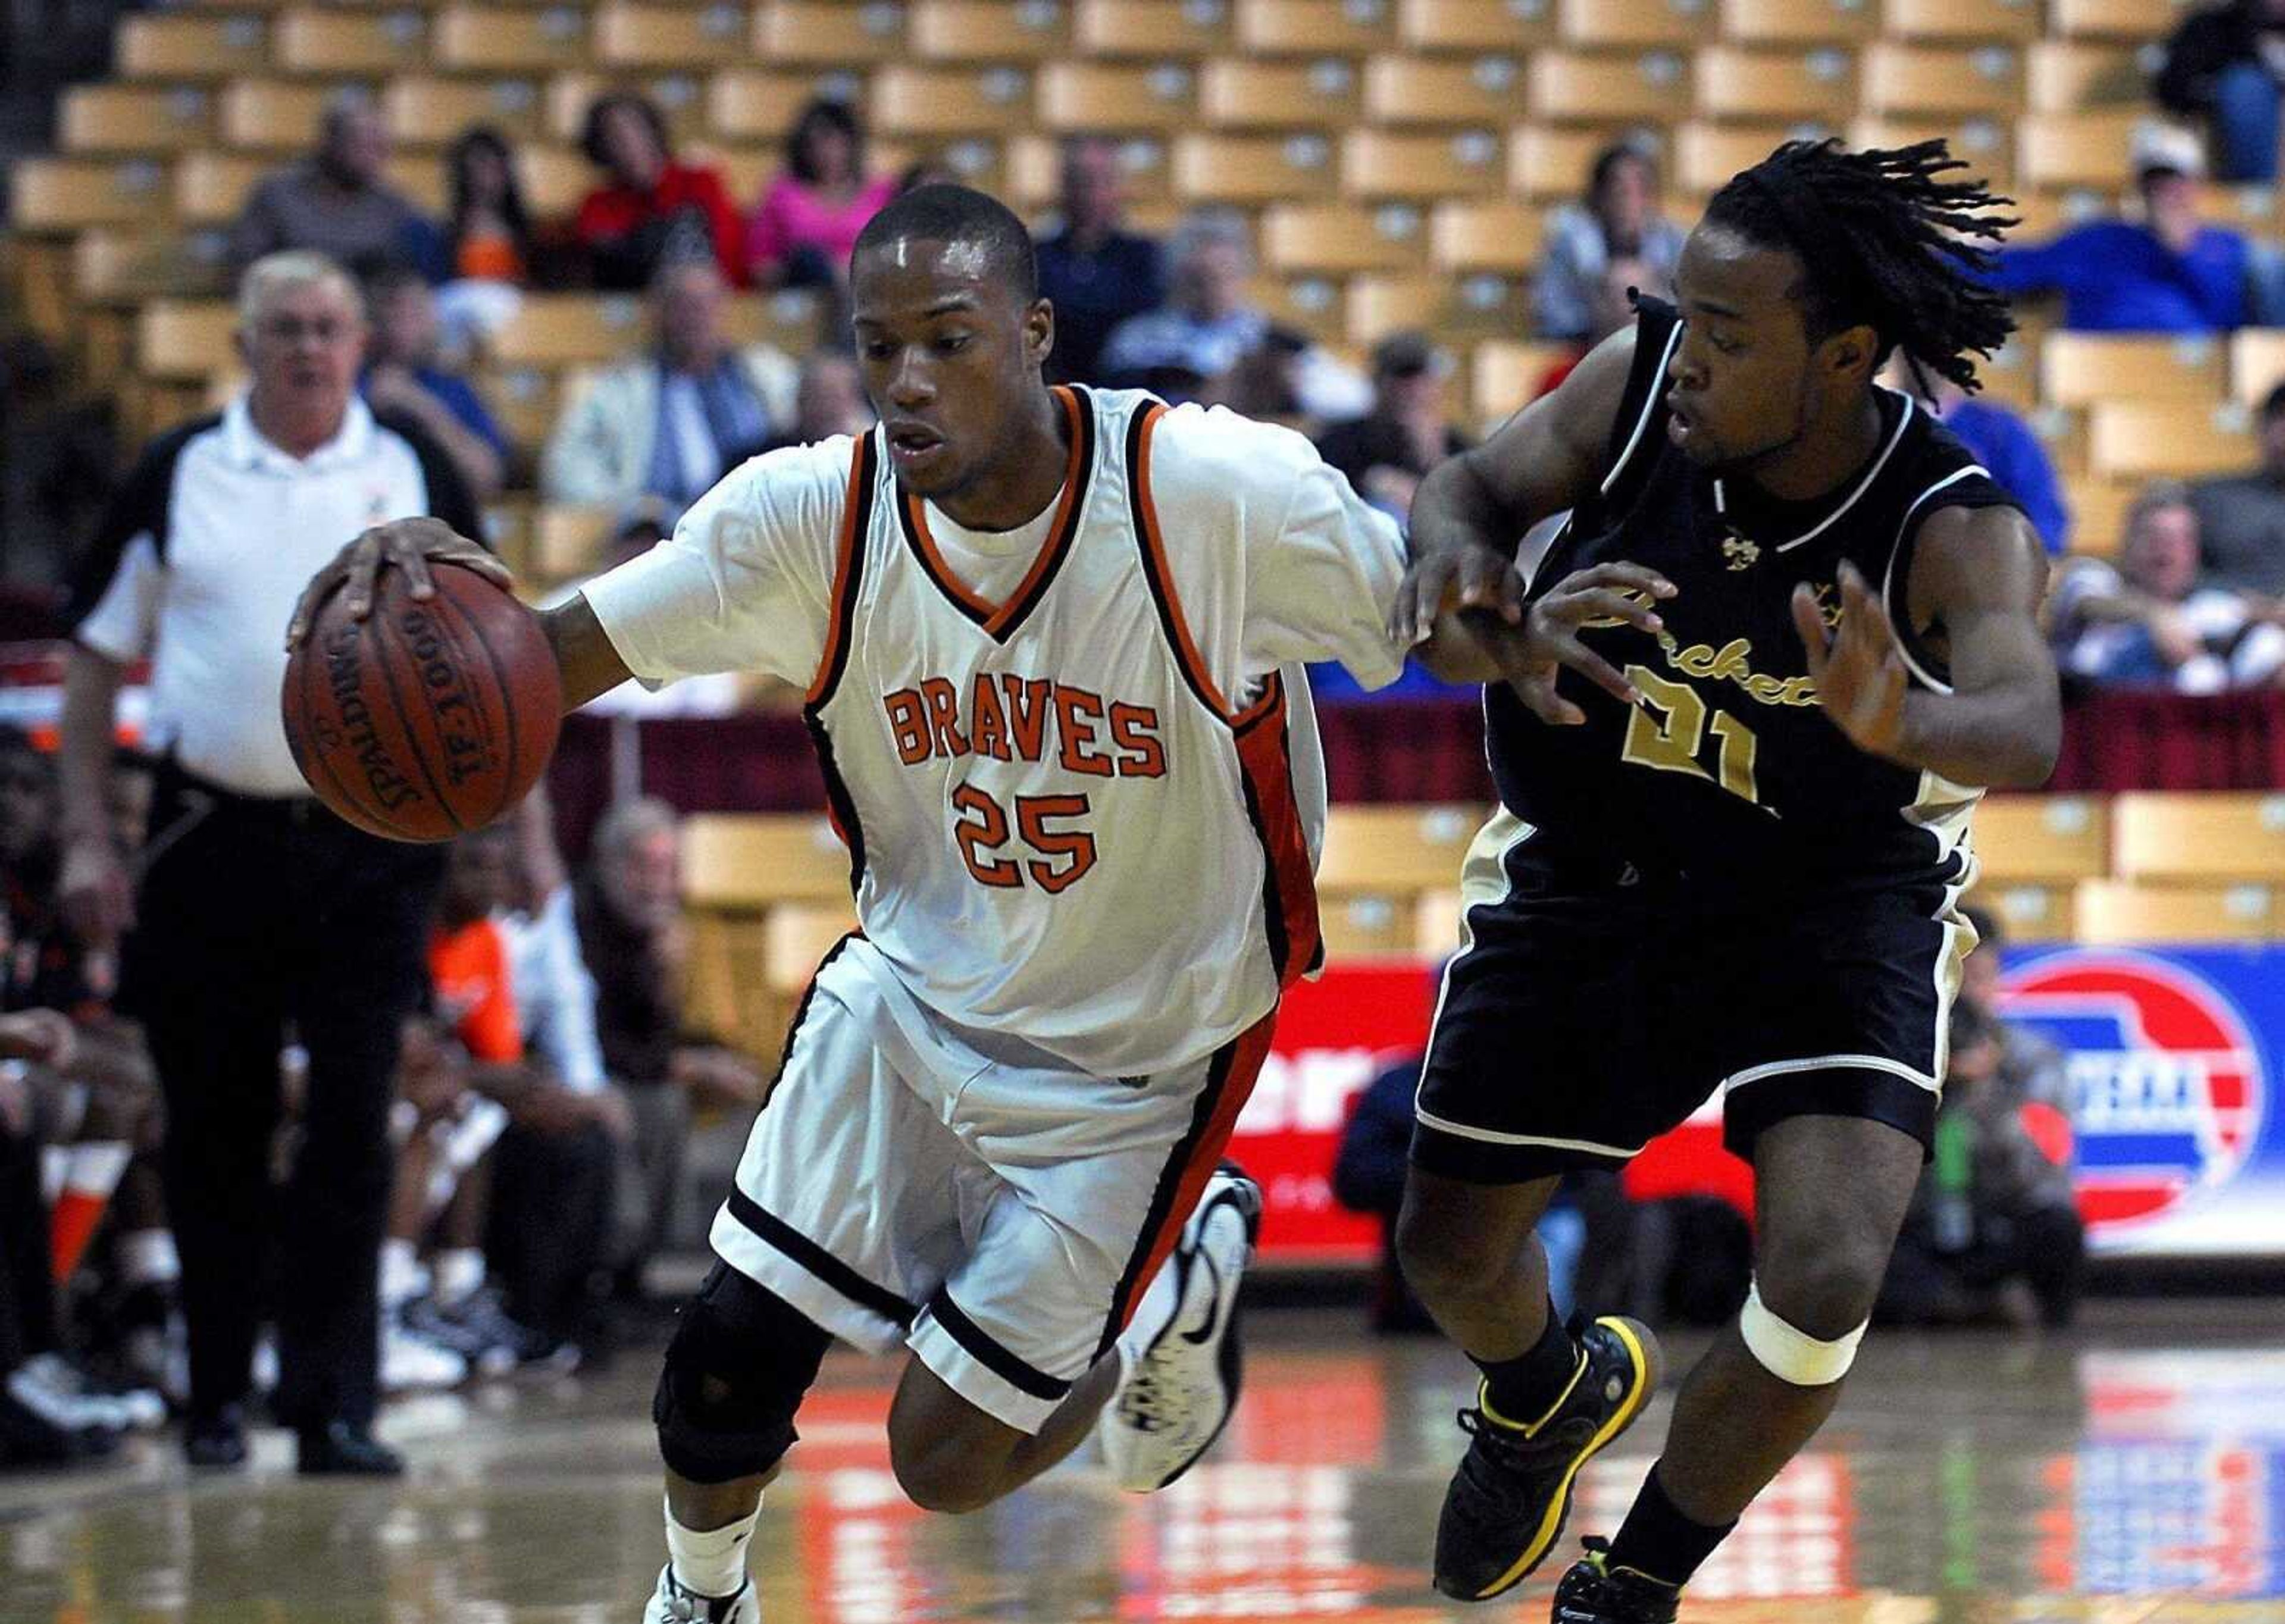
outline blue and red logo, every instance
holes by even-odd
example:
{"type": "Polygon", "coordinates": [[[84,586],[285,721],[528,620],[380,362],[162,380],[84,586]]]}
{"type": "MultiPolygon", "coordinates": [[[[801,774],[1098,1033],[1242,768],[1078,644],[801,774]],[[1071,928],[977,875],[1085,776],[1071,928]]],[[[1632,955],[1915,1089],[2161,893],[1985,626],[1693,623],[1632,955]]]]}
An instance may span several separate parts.
{"type": "Polygon", "coordinates": [[[2078,1206],[2093,1231],[2116,1230],[2169,1213],[2198,1192],[2224,1184],[2238,1172],[2258,1134],[2266,1094],[2260,1054],[2237,1006],[2209,980],[2178,962],[2123,949],[2071,950],[2038,957],[2013,970],[2004,980],[2003,1012],[2053,1038],[2068,1054],[2078,1158],[2078,1206]]]}

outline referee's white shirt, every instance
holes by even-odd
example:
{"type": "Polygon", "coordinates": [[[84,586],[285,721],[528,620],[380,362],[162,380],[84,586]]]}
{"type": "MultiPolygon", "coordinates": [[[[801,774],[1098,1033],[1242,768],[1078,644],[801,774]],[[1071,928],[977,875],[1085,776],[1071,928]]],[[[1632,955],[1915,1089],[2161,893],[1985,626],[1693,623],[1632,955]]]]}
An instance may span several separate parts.
{"type": "Polygon", "coordinates": [[[75,588],[76,641],[115,663],[152,655],[147,743],[155,751],[171,751],[185,769],[239,795],[272,796],[309,794],[286,742],[279,701],[287,660],[283,639],[295,601],[311,577],[365,529],[392,519],[434,514],[471,537],[481,534],[472,502],[442,451],[414,426],[375,414],[354,396],[335,437],[298,459],[266,440],[254,426],[243,396],[221,412],[154,440],[115,499],[75,588]]]}

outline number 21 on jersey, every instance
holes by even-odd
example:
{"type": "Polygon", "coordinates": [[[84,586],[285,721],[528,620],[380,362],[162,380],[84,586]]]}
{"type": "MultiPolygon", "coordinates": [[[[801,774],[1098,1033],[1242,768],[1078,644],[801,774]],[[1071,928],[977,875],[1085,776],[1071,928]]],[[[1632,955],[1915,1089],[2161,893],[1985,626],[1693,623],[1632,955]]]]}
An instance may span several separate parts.
{"type": "Polygon", "coordinates": [[[1692,686],[1662,678],[1642,664],[1632,664],[1624,672],[1644,698],[1631,711],[1621,750],[1621,760],[1657,770],[1683,773],[1717,783],[1721,788],[1750,803],[1758,803],[1755,773],[1756,738],[1751,730],[1729,712],[1710,708],[1692,686]],[[1700,759],[1709,731],[1715,741],[1713,768],[1700,759]]]}

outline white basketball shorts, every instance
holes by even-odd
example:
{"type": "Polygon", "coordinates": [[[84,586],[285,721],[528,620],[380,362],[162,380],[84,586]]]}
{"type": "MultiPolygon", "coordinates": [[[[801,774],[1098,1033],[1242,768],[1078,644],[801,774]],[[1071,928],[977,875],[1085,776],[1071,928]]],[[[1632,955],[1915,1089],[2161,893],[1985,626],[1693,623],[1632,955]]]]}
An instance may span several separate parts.
{"type": "Polygon", "coordinates": [[[1013,1428],[1035,1433],[1079,1377],[1107,1351],[1172,1244],[1216,1164],[1268,1051],[1275,1011],[1217,1051],[1158,1076],[1107,1079],[1076,1071],[1024,1045],[953,1027],[915,1000],[873,945],[852,936],[828,955],[796,1020],[781,1075],[754,1125],[729,1196],[712,1224],[711,1246],[724,1260],[842,1339],[877,1353],[903,1342],[955,1393],[1013,1428]]]}

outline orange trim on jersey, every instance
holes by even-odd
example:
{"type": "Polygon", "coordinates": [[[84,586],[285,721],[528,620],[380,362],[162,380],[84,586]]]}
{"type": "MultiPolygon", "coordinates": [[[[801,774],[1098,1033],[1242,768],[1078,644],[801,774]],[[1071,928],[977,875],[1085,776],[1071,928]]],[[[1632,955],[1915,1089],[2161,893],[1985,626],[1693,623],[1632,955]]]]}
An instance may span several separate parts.
{"type": "Polygon", "coordinates": [[[1276,1008],[1230,1042],[1226,1072],[1208,1118],[1185,1156],[1174,1196],[1150,1240],[1140,1269],[1130,1269],[1124,1299],[1118,1304],[1112,1335],[1128,1324],[1148,1286],[1167,1258],[1222,1157],[1237,1120],[1254,1087],[1269,1051],[1278,1013],[1276,1008]]]}
{"type": "Polygon", "coordinates": [[[924,570],[989,633],[998,638],[1025,613],[1056,569],[1076,533],[1075,511],[1087,482],[1084,459],[1092,447],[1093,435],[1087,432],[1081,405],[1073,390],[1058,385],[1053,391],[1066,415],[1069,443],[1065,475],[1059,501],[1048,532],[1026,575],[1005,601],[996,605],[962,582],[943,559],[928,525],[925,502],[908,492],[902,497],[906,514],[924,570]]]}
{"type": "Polygon", "coordinates": [[[1263,847],[1267,875],[1264,900],[1265,922],[1281,986],[1290,985],[1316,965],[1322,950],[1321,924],[1312,862],[1294,789],[1287,738],[1285,695],[1281,676],[1273,671],[1266,680],[1264,699],[1234,731],[1249,812],[1263,847]]]}
{"type": "Polygon", "coordinates": [[[1150,573],[1174,647],[1174,652],[1185,675],[1202,699],[1227,722],[1234,719],[1231,709],[1195,644],[1181,607],[1151,494],[1150,457],[1156,425],[1168,408],[1155,404],[1145,410],[1132,446],[1128,475],[1135,511],[1151,565],[1150,573]]]}
{"type": "Polygon", "coordinates": [[[852,598],[858,551],[865,545],[860,521],[869,512],[873,472],[870,454],[874,436],[869,430],[854,440],[833,583],[829,593],[827,634],[817,672],[805,696],[806,705],[821,704],[839,672],[853,616],[852,598]]]}

